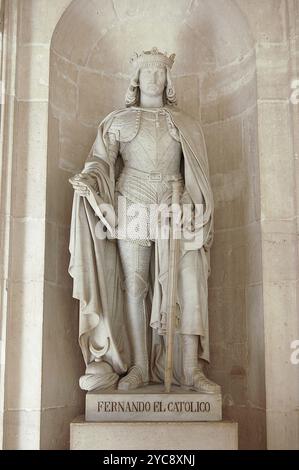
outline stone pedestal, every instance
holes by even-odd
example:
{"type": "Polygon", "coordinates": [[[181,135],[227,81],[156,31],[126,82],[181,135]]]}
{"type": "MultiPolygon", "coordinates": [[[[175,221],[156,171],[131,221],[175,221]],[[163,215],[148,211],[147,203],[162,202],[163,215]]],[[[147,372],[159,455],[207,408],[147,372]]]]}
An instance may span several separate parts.
{"type": "Polygon", "coordinates": [[[71,425],[71,450],[159,450],[163,449],[168,450],[178,449],[183,450],[222,449],[232,450],[238,448],[238,432],[236,423],[228,422],[222,422],[222,399],[221,394],[203,394],[182,389],[181,387],[173,387],[171,393],[165,393],[163,385],[149,385],[149,386],[128,392],[122,392],[118,390],[98,391],[89,392],[86,396],[86,416],[78,418],[71,425]]]}
{"type": "Polygon", "coordinates": [[[145,422],[117,423],[113,422],[91,423],[86,423],[83,416],[71,422],[71,450],[188,450],[238,450],[238,423],[228,422],[145,422]]]}
{"type": "Polygon", "coordinates": [[[85,417],[87,422],[147,422],[145,421],[166,422],[173,421],[193,422],[222,421],[222,399],[221,394],[206,394],[185,390],[180,387],[172,387],[171,393],[165,393],[163,385],[156,384],[141,388],[128,392],[124,392],[117,390],[105,391],[93,391],[86,394],[86,415],[85,417]]]}

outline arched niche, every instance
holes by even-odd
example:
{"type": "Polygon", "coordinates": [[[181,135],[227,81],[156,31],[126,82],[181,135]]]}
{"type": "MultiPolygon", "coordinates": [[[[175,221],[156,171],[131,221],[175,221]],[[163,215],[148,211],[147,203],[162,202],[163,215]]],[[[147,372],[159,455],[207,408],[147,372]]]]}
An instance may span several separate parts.
{"type": "MultiPolygon", "coordinates": [[[[95,137],[98,124],[107,113],[124,105],[124,98],[131,71],[129,61],[133,52],[157,47],[178,54],[173,71],[180,107],[195,117],[201,119],[207,143],[216,209],[215,242],[212,251],[212,274],[210,280],[211,366],[209,374],[223,386],[224,408],[225,416],[239,421],[241,448],[265,447],[265,406],[261,270],[260,215],[259,200],[256,77],[256,63],[254,46],[246,19],[234,0],[162,0],[73,0],[56,27],[51,46],[48,163],[47,218],[51,228],[47,233],[46,265],[50,266],[56,256],[59,270],[58,282],[66,287],[68,299],[61,299],[61,321],[77,322],[71,295],[71,281],[67,272],[67,244],[72,202],[72,190],[68,182],[69,177],[81,169],[95,137]],[[251,442],[246,439],[250,429],[251,442]]],[[[78,368],[72,361],[69,374],[78,379],[78,368]]],[[[61,335],[58,325],[48,324],[55,334],[61,335]]],[[[54,343],[48,345],[48,355],[55,354],[54,343]]],[[[52,282],[48,303],[55,294],[55,287],[52,282]]],[[[72,391],[66,384],[65,401],[72,391]]],[[[64,374],[56,369],[57,381],[64,374]]],[[[67,343],[68,336],[58,339],[67,343]]]]}

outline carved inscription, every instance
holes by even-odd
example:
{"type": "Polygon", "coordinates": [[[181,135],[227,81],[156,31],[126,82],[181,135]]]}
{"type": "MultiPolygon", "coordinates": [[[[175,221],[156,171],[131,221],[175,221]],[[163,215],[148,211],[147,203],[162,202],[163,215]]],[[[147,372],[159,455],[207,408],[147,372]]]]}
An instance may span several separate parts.
{"type": "Polygon", "coordinates": [[[98,412],[103,413],[147,413],[151,412],[156,413],[209,413],[211,409],[210,402],[190,401],[172,401],[168,403],[161,401],[98,401],[97,408],[98,412]]]}

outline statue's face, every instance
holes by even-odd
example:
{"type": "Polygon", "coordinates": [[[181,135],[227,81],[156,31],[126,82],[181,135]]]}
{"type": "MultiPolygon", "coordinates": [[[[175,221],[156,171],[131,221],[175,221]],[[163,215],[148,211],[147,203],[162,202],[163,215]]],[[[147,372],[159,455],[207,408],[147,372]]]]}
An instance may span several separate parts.
{"type": "Polygon", "coordinates": [[[143,94],[152,97],[156,96],[160,96],[163,94],[166,84],[166,80],[167,76],[165,67],[145,67],[140,70],[139,83],[140,89],[143,94]]]}

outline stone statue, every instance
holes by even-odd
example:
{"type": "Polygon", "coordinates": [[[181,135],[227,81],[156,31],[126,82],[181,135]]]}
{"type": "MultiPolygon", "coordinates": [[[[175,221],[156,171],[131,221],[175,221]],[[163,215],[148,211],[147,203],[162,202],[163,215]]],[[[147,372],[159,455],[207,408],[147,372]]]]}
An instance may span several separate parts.
{"type": "Polygon", "coordinates": [[[86,373],[79,381],[83,390],[106,389],[133,390],[151,383],[163,383],[165,372],[165,339],[167,320],[167,286],[169,275],[169,239],[154,236],[160,219],[153,218],[149,208],[156,205],[166,208],[171,204],[173,183],[181,189],[181,204],[191,207],[188,233],[194,237],[180,240],[176,296],[176,332],[173,348],[173,385],[204,393],[220,393],[220,387],[208,379],[204,372],[204,365],[209,362],[208,296],[209,252],[213,237],[213,202],[204,137],[199,123],[176,107],[176,95],[171,76],[175,55],[168,56],[155,48],[133,57],[134,74],[126,96],[126,108],[115,111],[108,115],[99,126],[97,137],[82,172],[70,180],[75,190],[71,228],[70,250],[71,258],[69,271],[74,281],[73,296],[80,301],[80,328],[79,339],[86,366],[86,373]],[[143,236],[137,236],[134,230],[126,232],[125,236],[119,236],[119,220],[125,209],[127,220],[134,217],[136,204],[141,208],[138,224],[143,236]],[[125,203],[125,208],[117,202],[121,198],[125,203]]]}

